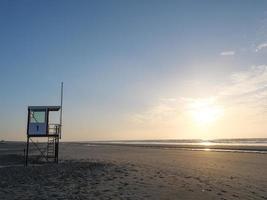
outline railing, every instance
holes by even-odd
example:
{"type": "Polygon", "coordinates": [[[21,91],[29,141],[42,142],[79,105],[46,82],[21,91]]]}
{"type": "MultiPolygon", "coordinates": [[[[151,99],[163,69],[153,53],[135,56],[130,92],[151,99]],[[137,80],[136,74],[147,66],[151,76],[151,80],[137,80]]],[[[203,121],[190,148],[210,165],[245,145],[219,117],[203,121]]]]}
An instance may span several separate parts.
{"type": "Polygon", "coordinates": [[[59,135],[60,138],[61,136],[61,125],[59,124],[49,124],[48,131],[48,135],[59,135]]]}

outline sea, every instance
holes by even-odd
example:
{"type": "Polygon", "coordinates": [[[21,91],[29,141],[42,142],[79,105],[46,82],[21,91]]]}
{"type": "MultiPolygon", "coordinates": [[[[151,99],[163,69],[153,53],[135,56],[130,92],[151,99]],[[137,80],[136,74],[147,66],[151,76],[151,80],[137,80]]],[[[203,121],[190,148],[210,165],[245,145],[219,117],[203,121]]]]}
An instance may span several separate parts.
{"type": "Polygon", "coordinates": [[[121,145],[128,146],[145,147],[156,148],[173,149],[173,148],[185,150],[198,151],[203,151],[232,152],[255,153],[267,153],[267,138],[237,138],[233,139],[215,139],[211,140],[195,139],[179,139],[157,140],[124,140],[102,141],[97,141],[91,142],[87,145],[121,145]]]}

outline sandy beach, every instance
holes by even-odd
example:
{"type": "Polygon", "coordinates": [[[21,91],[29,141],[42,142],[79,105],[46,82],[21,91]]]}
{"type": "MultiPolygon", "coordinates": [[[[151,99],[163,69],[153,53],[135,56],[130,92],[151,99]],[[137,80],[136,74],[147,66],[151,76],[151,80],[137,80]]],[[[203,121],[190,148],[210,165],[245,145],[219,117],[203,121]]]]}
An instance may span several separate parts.
{"type": "Polygon", "coordinates": [[[241,153],[202,151],[193,151],[177,149],[167,149],[155,147],[146,147],[111,145],[100,145],[81,143],[62,143],[60,146],[60,164],[33,164],[26,168],[23,165],[23,153],[24,143],[5,143],[0,145],[0,195],[1,199],[92,199],[197,199],[201,200],[212,199],[267,199],[267,154],[247,153],[241,153]]]}

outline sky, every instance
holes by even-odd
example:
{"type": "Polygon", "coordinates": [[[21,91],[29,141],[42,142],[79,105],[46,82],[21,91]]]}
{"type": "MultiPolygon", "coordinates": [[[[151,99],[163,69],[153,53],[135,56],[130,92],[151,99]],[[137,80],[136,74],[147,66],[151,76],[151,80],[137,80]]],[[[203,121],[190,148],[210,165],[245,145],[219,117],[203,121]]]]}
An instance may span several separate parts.
{"type": "Polygon", "coordinates": [[[267,0],[234,0],[216,1],[212,0],[194,1],[177,1],[137,0],[132,1],[114,0],[101,0],[97,1],[81,0],[0,0],[0,139],[9,140],[26,140],[27,105],[59,105],[60,89],[60,82],[64,81],[63,134],[63,140],[69,141],[155,139],[197,139],[234,138],[267,138],[267,0]]]}

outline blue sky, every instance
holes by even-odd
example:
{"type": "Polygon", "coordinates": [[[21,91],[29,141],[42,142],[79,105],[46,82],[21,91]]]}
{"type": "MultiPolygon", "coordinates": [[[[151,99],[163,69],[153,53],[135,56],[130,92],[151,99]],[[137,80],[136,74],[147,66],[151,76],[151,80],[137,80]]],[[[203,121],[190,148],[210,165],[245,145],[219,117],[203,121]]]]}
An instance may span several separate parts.
{"type": "MultiPolygon", "coordinates": [[[[0,4],[0,109],[0,139],[22,140],[25,136],[26,118],[26,109],[28,105],[58,104],[60,81],[65,82],[64,120],[64,140],[71,140],[180,138],[229,137],[238,132],[237,137],[264,137],[265,127],[261,125],[264,114],[257,120],[257,131],[243,134],[240,125],[250,118],[231,126],[223,132],[216,131],[234,116],[243,113],[253,114],[253,111],[227,111],[228,99],[221,96],[229,91],[229,87],[238,81],[236,77],[254,74],[265,73],[267,47],[267,1],[259,1],[130,1],[73,1],[61,0],[51,1],[31,0],[14,1],[2,0],[0,4]],[[193,121],[183,115],[183,117],[172,116],[172,112],[176,113],[186,113],[184,108],[188,102],[203,101],[208,102],[212,98],[212,104],[224,106],[225,121],[208,130],[192,129],[188,128],[193,121]],[[181,99],[188,101],[180,103],[181,99]]],[[[265,87],[265,79],[258,83],[253,82],[247,87],[244,82],[242,87],[247,88],[254,84],[260,84],[259,87],[265,87]]],[[[246,102],[243,107],[254,107],[252,103],[246,102]]],[[[241,90],[238,84],[236,94],[241,90]]],[[[253,98],[254,103],[259,101],[253,98]]]]}

